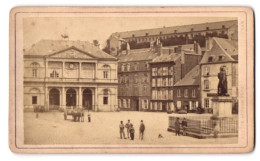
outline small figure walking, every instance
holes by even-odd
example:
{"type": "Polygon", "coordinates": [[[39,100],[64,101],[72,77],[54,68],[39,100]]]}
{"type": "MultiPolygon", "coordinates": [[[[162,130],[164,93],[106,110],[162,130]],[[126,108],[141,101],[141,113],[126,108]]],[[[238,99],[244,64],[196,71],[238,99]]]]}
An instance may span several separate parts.
{"type": "Polygon", "coordinates": [[[88,116],[87,114],[88,118],[88,122],[91,122],[91,115],[89,110],[88,112],[88,116]]]}
{"type": "Polygon", "coordinates": [[[135,131],[132,123],[130,126],[129,132],[130,132],[131,141],[132,140],[134,140],[134,135],[135,131]]]}
{"type": "Polygon", "coordinates": [[[129,119],[128,121],[125,126],[125,127],[127,130],[127,138],[129,138],[130,132],[129,131],[131,124],[129,119]]]}
{"type": "Polygon", "coordinates": [[[180,135],[180,125],[179,118],[177,118],[175,124],[176,137],[178,135],[180,135]]]}
{"type": "Polygon", "coordinates": [[[182,122],[183,136],[186,136],[187,122],[186,118],[183,118],[182,122]]]}
{"type": "Polygon", "coordinates": [[[123,121],[121,121],[119,126],[120,134],[120,139],[122,139],[122,135],[124,139],[126,139],[124,130],[124,126],[123,121]]]}
{"type": "Polygon", "coordinates": [[[139,139],[143,140],[144,133],[145,129],[145,126],[142,119],[141,122],[139,129],[139,139]]]}

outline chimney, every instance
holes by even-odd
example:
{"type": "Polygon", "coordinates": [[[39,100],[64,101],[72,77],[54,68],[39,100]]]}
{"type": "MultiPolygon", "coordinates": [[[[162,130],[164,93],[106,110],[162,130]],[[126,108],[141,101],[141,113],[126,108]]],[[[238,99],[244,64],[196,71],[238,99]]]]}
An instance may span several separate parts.
{"type": "Polygon", "coordinates": [[[195,40],[193,45],[195,46],[193,48],[196,53],[197,53],[197,42],[195,40]]]}
{"type": "Polygon", "coordinates": [[[128,42],[127,41],[126,48],[126,55],[130,53],[130,46],[128,42]]]}
{"type": "Polygon", "coordinates": [[[183,50],[181,50],[181,64],[185,64],[185,54],[183,50]]]}
{"type": "Polygon", "coordinates": [[[160,55],[164,54],[163,53],[162,47],[163,47],[162,43],[160,42],[158,45],[159,56],[160,55]]]}
{"type": "Polygon", "coordinates": [[[212,46],[212,42],[213,42],[212,38],[208,37],[207,39],[206,37],[206,49],[207,51],[211,50],[212,46]]]}

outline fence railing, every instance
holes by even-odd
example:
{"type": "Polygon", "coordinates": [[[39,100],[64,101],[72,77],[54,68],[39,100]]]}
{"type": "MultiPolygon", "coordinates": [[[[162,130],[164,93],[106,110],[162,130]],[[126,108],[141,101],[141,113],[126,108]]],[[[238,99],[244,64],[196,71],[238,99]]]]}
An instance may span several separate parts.
{"type": "MultiPolygon", "coordinates": [[[[237,134],[238,134],[238,119],[235,117],[222,119],[216,120],[211,120],[209,116],[204,116],[206,117],[200,116],[196,117],[192,116],[194,117],[185,117],[187,122],[187,125],[186,132],[192,132],[192,133],[208,135],[213,134],[217,132],[219,136],[220,135],[237,134]]],[[[179,119],[180,124],[181,123],[184,117],[169,116],[169,128],[175,129],[175,123],[177,119],[178,117],[179,119]]]]}

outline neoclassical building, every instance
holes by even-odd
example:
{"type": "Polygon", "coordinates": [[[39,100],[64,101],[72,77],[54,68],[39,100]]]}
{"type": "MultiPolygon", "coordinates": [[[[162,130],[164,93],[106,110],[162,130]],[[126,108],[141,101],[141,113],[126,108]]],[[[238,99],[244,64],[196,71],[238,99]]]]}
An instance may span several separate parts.
{"type": "Polygon", "coordinates": [[[117,110],[117,89],[118,85],[117,76],[117,59],[114,57],[104,52],[90,43],[81,41],[55,40],[41,40],[29,49],[24,51],[24,108],[32,108],[36,105],[43,105],[46,110],[51,110],[69,107],[79,107],[94,111],[113,111],[117,110]]]}

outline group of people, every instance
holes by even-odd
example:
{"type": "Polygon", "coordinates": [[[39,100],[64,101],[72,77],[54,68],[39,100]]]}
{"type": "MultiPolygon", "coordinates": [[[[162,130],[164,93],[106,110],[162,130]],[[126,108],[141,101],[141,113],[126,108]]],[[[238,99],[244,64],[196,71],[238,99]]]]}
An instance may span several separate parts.
{"type": "Polygon", "coordinates": [[[180,130],[182,126],[183,133],[183,136],[186,136],[187,122],[186,118],[183,118],[182,122],[181,123],[179,118],[177,118],[175,124],[175,128],[176,136],[179,136],[180,134],[180,130]]]}
{"type": "MultiPolygon", "coordinates": [[[[126,139],[128,138],[128,139],[131,138],[129,139],[134,140],[135,132],[134,126],[133,125],[130,121],[129,119],[128,122],[124,125],[123,121],[120,121],[119,129],[120,131],[120,138],[123,139],[123,138],[126,139]],[[124,128],[128,129],[127,130],[127,138],[125,136],[124,128]]],[[[143,122],[143,120],[141,120],[139,128],[139,139],[143,140],[144,136],[145,126],[143,122]]]]}

